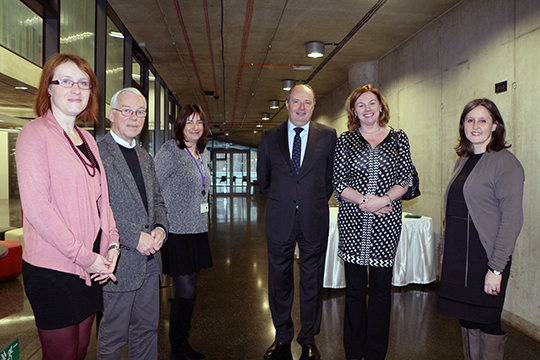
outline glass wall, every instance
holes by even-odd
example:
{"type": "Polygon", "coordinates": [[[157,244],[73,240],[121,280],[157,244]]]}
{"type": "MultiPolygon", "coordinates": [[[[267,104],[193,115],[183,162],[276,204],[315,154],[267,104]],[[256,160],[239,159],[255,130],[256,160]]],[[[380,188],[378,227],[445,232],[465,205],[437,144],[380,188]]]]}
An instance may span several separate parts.
{"type": "Polygon", "coordinates": [[[149,70],[149,81],[148,104],[148,112],[147,116],[148,126],[148,134],[149,140],[148,151],[150,155],[154,156],[155,143],[154,141],[155,119],[155,95],[156,83],[154,74],[149,70]]]}
{"type": "Polygon", "coordinates": [[[0,45],[14,52],[37,65],[42,66],[43,30],[43,19],[18,0],[0,0],[0,45]]]}
{"type": "Polygon", "coordinates": [[[106,74],[106,103],[110,104],[111,98],[115,93],[123,88],[123,70],[124,48],[124,36],[115,25],[109,17],[107,19],[107,51],[106,74]]]}
{"type": "Polygon", "coordinates": [[[84,57],[93,68],[95,59],[95,28],[96,8],[94,0],[79,0],[75,1],[61,1],[60,6],[60,52],[65,53],[72,53],[84,57]]]}
{"type": "Polygon", "coordinates": [[[141,69],[140,65],[135,58],[132,58],[132,78],[137,84],[142,85],[141,82],[141,69]]]}

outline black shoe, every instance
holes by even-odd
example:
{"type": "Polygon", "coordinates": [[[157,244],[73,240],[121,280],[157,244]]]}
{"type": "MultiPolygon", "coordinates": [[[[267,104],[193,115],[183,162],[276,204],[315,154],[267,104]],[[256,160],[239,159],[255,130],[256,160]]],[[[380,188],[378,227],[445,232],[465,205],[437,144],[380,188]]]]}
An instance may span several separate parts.
{"type": "Polygon", "coordinates": [[[302,356],[301,354],[300,360],[320,360],[320,355],[319,351],[314,343],[311,344],[309,344],[302,347],[302,356]]]}
{"type": "Polygon", "coordinates": [[[182,346],[184,354],[187,360],[205,360],[206,356],[192,348],[188,340],[185,340],[182,346]]]}
{"type": "Polygon", "coordinates": [[[275,341],[267,350],[264,355],[264,360],[293,360],[291,349],[291,344],[285,344],[279,341],[275,341]]]}
{"type": "Polygon", "coordinates": [[[186,339],[178,346],[173,347],[172,350],[171,360],[205,360],[206,356],[192,348],[188,340],[186,339]]]}

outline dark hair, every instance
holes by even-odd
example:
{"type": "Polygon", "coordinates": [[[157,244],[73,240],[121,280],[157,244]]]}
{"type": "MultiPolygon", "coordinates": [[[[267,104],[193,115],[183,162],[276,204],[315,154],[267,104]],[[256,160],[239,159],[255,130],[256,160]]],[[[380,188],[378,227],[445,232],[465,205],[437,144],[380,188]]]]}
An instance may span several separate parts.
{"type": "Polygon", "coordinates": [[[492,133],[492,138],[486,149],[488,151],[499,151],[503,149],[511,147],[511,145],[507,144],[505,140],[506,131],[503,119],[497,107],[494,102],[486,98],[472,100],[472,101],[465,105],[460,118],[459,129],[459,135],[460,137],[458,145],[454,148],[459,156],[471,157],[474,153],[471,142],[467,138],[464,131],[464,124],[467,114],[477,107],[482,106],[490,113],[493,123],[497,125],[495,130],[492,133]]]}
{"type": "Polygon", "coordinates": [[[300,87],[304,87],[311,91],[311,92],[313,96],[313,101],[315,104],[315,93],[312,87],[307,84],[298,84],[294,86],[288,91],[287,98],[286,97],[287,104],[290,100],[291,94],[294,89],[300,87]]]}
{"type": "Polygon", "coordinates": [[[361,127],[360,121],[355,113],[355,104],[359,97],[366,92],[370,92],[374,94],[377,98],[382,107],[382,111],[379,117],[378,122],[379,126],[385,125],[389,122],[390,118],[390,113],[388,105],[384,97],[379,90],[370,84],[356,88],[347,99],[345,105],[346,110],[348,115],[348,119],[347,126],[350,132],[353,132],[361,127]]]}
{"type": "Polygon", "coordinates": [[[177,118],[174,123],[174,139],[178,142],[178,146],[182,149],[186,148],[184,136],[184,131],[186,124],[187,120],[194,114],[198,114],[200,118],[203,122],[203,132],[197,143],[197,147],[198,151],[202,154],[206,147],[207,141],[207,137],[209,130],[207,119],[201,107],[197,104],[189,104],[184,106],[179,113],[177,118]]]}
{"type": "Polygon", "coordinates": [[[88,76],[92,86],[90,90],[90,95],[87,106],[81,113],[77,115],[77,118],[85,122],[98,123],[98,100],[99,88],[96,76],[88,62],[83,58],[77,55],[71,54],[55,54],[47,61],[43,68],[35,102],[34,109],[38,117],[45,115],[51,108],[51,104],[48,89],[52,80],[54,73],[58,66],[68,62],[72,62],[83,72],[88,76]]]}

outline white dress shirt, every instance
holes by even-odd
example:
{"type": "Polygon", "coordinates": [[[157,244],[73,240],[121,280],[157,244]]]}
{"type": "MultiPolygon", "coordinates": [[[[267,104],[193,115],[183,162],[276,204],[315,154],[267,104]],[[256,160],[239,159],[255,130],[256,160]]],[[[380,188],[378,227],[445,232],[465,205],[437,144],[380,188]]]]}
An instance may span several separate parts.
{"type": "MultiPolygon", "coordinates": [[[[300,133],[301,144],[300,167],[302,164],[306,149],[308,137],[309,129],[309,125],[311,121],[310,121],[305,125],[301,127],[305,130],[300,133]]],[[[292,159],[292,155],[294,139],[296,135],[296,131],[294,129],[297,127],[288,119],[287,124],[288,142],[290,159],[292,159]]]]}

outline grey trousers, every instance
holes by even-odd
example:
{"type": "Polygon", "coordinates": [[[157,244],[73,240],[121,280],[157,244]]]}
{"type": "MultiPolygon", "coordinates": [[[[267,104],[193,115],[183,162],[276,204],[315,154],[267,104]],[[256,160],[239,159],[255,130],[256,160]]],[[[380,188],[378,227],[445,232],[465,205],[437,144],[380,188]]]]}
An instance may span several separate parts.
{"type": "Polygon", "coordinates": [[[148,360],[157,359],[158,355],[157,338],[157,332],[159,320],[159,284],[160,272],[155,259],[147,261],[146,277],[141,287],[137,291],[121,292],[103,292],[104,314],[99,327],[97,346],[97,359],[103,360],[108,359],[120,360],[122,351],[122,346],[129,342],[129,351],[128,356],[130,360],[140,359],[148,360]]]}

